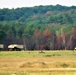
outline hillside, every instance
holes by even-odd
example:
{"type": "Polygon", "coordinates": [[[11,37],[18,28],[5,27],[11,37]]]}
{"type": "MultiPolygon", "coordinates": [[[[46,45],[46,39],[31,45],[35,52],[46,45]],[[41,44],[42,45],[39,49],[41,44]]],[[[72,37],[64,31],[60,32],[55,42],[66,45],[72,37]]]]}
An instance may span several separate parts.
{"type": "Polygon", "coordinates": [[[34,19],[39,20],[39,18],[42,24],[45,22],[46,24],[51,23],[59,23],[63,24],[67,23],[71,23],[75,22],[76,16],[75,17],[76,11],[76,6],[74,6],[68,7],[59,5],[53,6],[54,5],[51,5],[47,6],[42,6],[28,7],[23,8],[11,9],[6,8],[2,9],[0,9],[0,21],[14,21],[27,22],[28,24],[29,21],[33,21],[34,19]]]}
{"type": "MultiPolygon", "coordinates": [[[[50,6],[40,6],[30,7],[26,7],[14,9],[7,9],[9,8],[0,9],[0,43],[2,43],[6,45],[5,47],[6,49],[8,45],[12,43],[24,44],[23,43],[23,39],[25,42],[25,38],[26,38],[28,44],[27,44],[27,49],[32,49],[36,43],[37,41],[32,39],[36,38],[33,36],[36,36],[35,33],[39,33],[39,30],[41,34],[42,32],[41,36],[42,34],[43,35],[46,30],[50,30],[50,31],[53,35],[54,37],[63,34],[61,33],[66,33],[68,37],[69,40],[70,38],[72,29],[75,30],[76,28],[76,6],[72,6],[70,7],[58,5],[54,6],[52,5],[48,5],[50,6]],[[32,45],[32,43],[29,42],[34,42],[33,43],[32,45]],[[29,43],[30,43],[30,46],[28,45],[29,43]],[[28,41],[29,40],[31,41],[28,41]]],[[[40,42],[40,44],[43,44],[43,42],[40,42]]],[[[61,46],[59,49],[63,49],[61,46]]],[[[74,46],[72,49],[74,49],[75,45],[74,46]]],[[[37,40],[39,41],[38,38],[37,40]]],[[[44,37],[42,36],[43,37],[44,40],[44,37]]],[[[37,47],[36,49],[38,49],[37,47]]],[[[53,49],[55,49],[54,47],[53,49]]],[[[51,40],[50,41],[51,43],[51,40]]]]}

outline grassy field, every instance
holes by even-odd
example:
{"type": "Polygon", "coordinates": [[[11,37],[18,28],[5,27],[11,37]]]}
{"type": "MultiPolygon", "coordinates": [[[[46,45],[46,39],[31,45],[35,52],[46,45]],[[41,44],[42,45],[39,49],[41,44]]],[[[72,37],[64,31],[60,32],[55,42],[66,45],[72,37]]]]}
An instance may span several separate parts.
{"type": "Polygon", "coordinates": [[[69,51],[65,50],[67,51],[44,51],[44,53],[40,53],[39,51],[19,51],[21,52],[15,51],[10,51],[12,52],[8,51],[4,52],[0,52],[0,75],[65,75],[63,74],[68,75],[76,75],[76,51],[69,51]]]}

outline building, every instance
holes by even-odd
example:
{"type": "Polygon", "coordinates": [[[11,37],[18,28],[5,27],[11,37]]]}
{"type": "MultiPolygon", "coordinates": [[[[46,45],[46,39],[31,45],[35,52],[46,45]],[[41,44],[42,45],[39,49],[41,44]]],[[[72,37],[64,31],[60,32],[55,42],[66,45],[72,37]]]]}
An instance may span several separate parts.
{"type": "Polygon", "coordinates": [[[12,44],[8,46],[8,49],[14,51],[21,51],[23,49],[23,45],[16,44],[12,44]]]}
{"type": "Polygon", "coordinates": [[[4,47],[4,45],[2,44],[0,44],[0,49],[1,51],[4,47]]]}

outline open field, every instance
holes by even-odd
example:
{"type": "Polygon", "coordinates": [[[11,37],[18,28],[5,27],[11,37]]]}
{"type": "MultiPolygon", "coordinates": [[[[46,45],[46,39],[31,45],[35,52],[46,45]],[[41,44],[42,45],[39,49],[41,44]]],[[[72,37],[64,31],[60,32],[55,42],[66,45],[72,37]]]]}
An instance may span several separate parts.
{"type": "Polygon", "coordinates": [[[0,52],[0,75],[14,75],[12,74],[17,75],[76,75],[76,51],[43,51],[46,53],[39,53],[39,51],[19,51],[21,52],[15,51],[8,51],[6,52],[0,52]]]}

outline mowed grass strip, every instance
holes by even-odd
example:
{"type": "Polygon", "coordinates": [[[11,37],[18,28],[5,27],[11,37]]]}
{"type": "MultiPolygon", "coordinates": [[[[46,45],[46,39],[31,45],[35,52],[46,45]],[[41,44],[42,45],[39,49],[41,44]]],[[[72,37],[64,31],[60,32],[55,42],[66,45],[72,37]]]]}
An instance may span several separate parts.
{"type": "Polygon", "coordinates": [[[44,71],[40,72],[42,71],[38,72],[40,71],[31,72],[19,71],[15,72],[9,71],[5,72],[0,72],[0,75],[76,75],[76,71],[47,71],[49,72],[44,71]]]}
{"type": "Polygon", "coordinates": [[[66,57],[71,56],[76,56],[76,51],[71,50],[69,51],[65,50],[67,51],[62,50],[64,51],[44,51],[44,53],[42,53],[39,51],[4,51],[2,52],[1,50],[0,55],[0,57],[9,57],[7,58],[11,57],[9,58],[14,57],[46,57],[59,56],[64,56],[64,57],[68,56],[66,57]]]}

